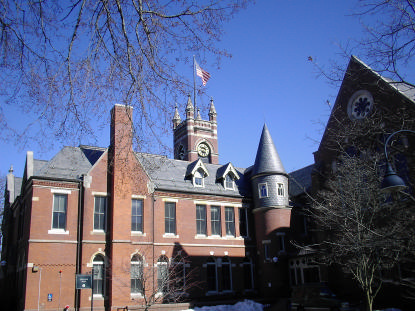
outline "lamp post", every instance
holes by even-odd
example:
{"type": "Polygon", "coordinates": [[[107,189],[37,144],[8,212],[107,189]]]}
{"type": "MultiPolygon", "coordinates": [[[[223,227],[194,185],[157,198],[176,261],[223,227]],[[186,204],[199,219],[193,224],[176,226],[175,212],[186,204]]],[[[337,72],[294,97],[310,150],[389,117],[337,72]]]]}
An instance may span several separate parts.
{"type": "Polygon", "coordinates": [[[405,129],[394,132],[387,137],[385,144],[384,151],[387,164],[385,175],[381,185],[381,190],[384,192],[396,192],[405,189],[407,186],[402,178],[393,170],[388,154],[388,146],[392,138],[396,135],[400,133],[406,133],[415,134],[415,131],[405,129]]]}

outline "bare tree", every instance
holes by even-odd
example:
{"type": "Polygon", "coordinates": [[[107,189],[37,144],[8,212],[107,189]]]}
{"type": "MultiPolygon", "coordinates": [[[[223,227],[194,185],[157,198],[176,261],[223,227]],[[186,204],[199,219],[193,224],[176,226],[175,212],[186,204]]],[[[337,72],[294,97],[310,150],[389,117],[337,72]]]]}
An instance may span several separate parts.
{"type": "Polygon", "coordinates": [[[415,0],[379,0],[375,1],[361,0],[356,13],[369,36],[358,41],[359,49],[370,62],[376,71],[391,77],[398,82],[404,82],[413,86],[415,85],[407,80],[409,75],[413,69],[415,52],[415,0]]]}
{"type": "Polygon", "coordinates": [[[131,291],[131,295],[135,297],[136,304],[133,308],[138,306],[144,310],[149,310],[154,304],[165,303],[176,303],[184,301],[188,298],[190,292],[201,284],[196,279],[197,270],[191,267],[189,259],[180,253],[175,254],[170,259],[166,256],[161,256],[157,258],[151,256],[150,249],[143,248],[141,253],[137,254],[132,257],[130,262],[124,262],[122,269],[123,279],[118,275],[113,273],[111,267],[109,267],[108,273],[113,283],[117,288],[125,293],[131,291]],[[128,274],[131,282],[126,283],[125,278],[128,274]]]}
{"type": "Polygon", "coordinates": [[[220,57],[230,55],[225,51],[215,47],[222,34],[222,25],[240,9],[245,7],[248,0],[171,1],[151,0],[108,1],[104,0],[32,1],[1,0],[0,8],[0,99],[7,104],[0,107],[0,127],[5,138],[17,140],[24,144],[27,140],[42,142],[44,138],[53,136],[61,141],[77,142],[84,136],[93,137],[97,129],[108,120],[104,117],[114,103],[130,104],[135,108],[136,131],[141,148],[156,133],[168,129],[175,100],[190,92],[192,85],[183,76],[191,67],[192,55],[196,54],[202,61],[209,54],[216,55],[219,62],[220,57]],[[25,125],[19,128],[10,121],[9,112],[26,114],[25,125]]]}
{"type": "MultiPolygon", "coordinates": [[[[390,275],[392,270],[412,255],[410,251],[414,244],[413,218],[415,202],[409,192],[405,192],[391,196],[383,193],[380,186],[385,172],[386,163],[383,152],[384,140],[388,135],[385,131],[381,113],[376,113],[370,118],[356,122],[347,122],[333,118],[338,124],[332,128],[331,139],[326,142],[330,151],[334,153],[330,167],[320,168],[321,180],[319,191],[310,211],[317,227],[322,233],[317,246],[323,263],[340,267],[347,275],[351,275],[358,285],[366,301],[367,310],[372,310],[376,298],[383,285],[386,275],[390,275]]],[[[410,157],[411,152],[404,147],[402,136],[392,142],[391,157],[399,172],[399,166],[412,166],[410,161],[403,163],[403,155],[410,157]]],[[[404,114],[395,116],[397,122],[404,123],[405,118],[404,114]]]]}

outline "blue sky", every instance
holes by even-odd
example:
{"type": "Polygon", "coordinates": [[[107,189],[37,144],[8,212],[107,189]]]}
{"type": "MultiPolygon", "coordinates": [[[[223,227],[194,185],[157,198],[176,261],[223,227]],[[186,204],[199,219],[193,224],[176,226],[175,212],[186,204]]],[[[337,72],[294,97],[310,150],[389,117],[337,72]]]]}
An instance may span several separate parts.
{"type": "MultiPolygon", "coordinates": [[[[231,162],[237,167],[247,167],[253,164],[263,124],[267,124],[286,171],[290,172],[313,163],[313,154],[316,150],[330,112],[327,100],[334,102],[337,91],[322,78],[317,78],[316,70],[307,59],[310,55],[321,65],[328,66],[331,60],[339,59],[346,68],[348,62],[339,56],[338,44],[362,37],[362,28],[357,18],[350,15],[357,1],[303,0],[262,0],[242,11],[224,27],[226,32],[220,45],[225,48],[232,54],[232,58],[222,60],[221,68],[211,67],[209,60],[202,68],[210,72],[212,77],[207,84],[205,101],[213,97],[218,115],[219,159],[221,163],[231,162]]],[[[12,163],[17,176],[22,176],[26,151],[17,146],[3,143],[0,147],[0,174],[6,175],[12,163]]],[[[50,150],[39,155],[39,150],[29,145],[28,149],[34,150],[35,158],[50,159],[60,148],[50,150]]],[[[100,142],[100,146],[107,146],[109,142],[109,125],[100,142]]],[[[183,113],[186,99],[178,100],[180,112],[183,113]]],[[[208,115],[201,115],[205,120],[208,115]]]]}

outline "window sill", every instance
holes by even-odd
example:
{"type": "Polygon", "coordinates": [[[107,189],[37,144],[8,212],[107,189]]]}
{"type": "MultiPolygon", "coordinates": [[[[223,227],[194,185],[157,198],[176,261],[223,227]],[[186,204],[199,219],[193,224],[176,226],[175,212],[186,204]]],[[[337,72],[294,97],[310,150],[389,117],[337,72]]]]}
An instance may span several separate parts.
{"type": "Polygon", "coordinates": [[[69,233],[70,232],[63,229],[50,229],[52,230],[48,230],[48,234],[59,234],[68,235],[69,233]]]}
{"type": "Polygon", "coordinates": [[[163,233],[163,238],[179,238],[179,235],[178,235],[171,233],[165,233],[164,235],[163,233]]]}
{"type": "Polygon", "coordinates": [[[145,297],[141,294],[143,293],[132,293],[131,292],[130,297],[132,300],[137,299],[139,299],[145,297]]]}
{"type": "MultiPolygon", "coordinates": [[[[103,295],[99,294],[94,294],[93,297],[94,302],[95,300],[99,301],[97,300],[105,300],[105,297],[103,295]]],[[[92,298],[92,297],[90,295],[89,300],[90,302],[92,298]]]]}
{"type": "Polygon", "coordinates": [[[131,236],[146,236],[146,233],[144,233],[140,231],[131,231],[131,236]]]}
{"type": "Polygon", "coordinates": [[[196,234],[195,237],[195,239],[204,239],[208,238],[206,234],[196,234]]]}
{"type": "Polygon", "coordinates": [[[94,230],[90,232],[92,235],[104,235],[107,233],[103,230],[94,230]]]}

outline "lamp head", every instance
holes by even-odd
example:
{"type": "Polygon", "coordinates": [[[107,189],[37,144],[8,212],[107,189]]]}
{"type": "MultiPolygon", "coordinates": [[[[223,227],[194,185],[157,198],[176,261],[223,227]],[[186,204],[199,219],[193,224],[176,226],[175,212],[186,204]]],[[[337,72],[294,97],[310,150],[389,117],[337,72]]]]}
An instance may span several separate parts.
{"type": "Polygon", "coordinates": [[[407,187],[405,183],[401,177],[399,177],[393,169],[390,163],[388,161],[385,175],[381,185],[381,191],[386,193],[395,192],[405,189],[407,187]]]}

